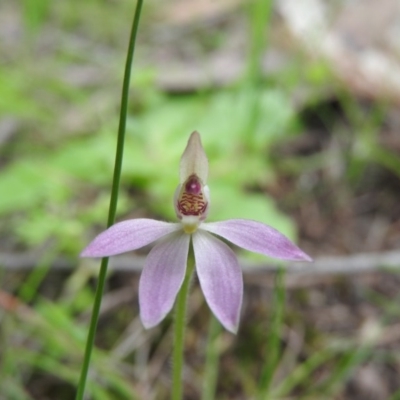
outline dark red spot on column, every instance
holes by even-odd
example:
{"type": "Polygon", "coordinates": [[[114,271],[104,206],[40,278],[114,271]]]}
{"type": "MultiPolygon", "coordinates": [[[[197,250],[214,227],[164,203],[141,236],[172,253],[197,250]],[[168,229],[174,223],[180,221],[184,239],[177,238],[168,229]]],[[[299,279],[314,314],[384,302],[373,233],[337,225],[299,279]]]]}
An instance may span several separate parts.
{"type": "Polygon", "coordinates": [[[202,186],[200,182],[199,183],[199,178],[196,177],[198,176],[192,175],[187,181],[185,184],[185,192],[188,193],[197,195],[201,193],[202,186]]]}

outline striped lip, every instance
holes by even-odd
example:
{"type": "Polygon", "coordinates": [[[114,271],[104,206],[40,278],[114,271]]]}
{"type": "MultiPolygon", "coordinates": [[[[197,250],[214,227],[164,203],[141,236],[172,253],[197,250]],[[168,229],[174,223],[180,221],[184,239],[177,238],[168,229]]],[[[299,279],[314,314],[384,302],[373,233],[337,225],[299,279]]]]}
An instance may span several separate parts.
{"type": "Polygon", "coordinates": [[[203,189],[204,187],[200,179],[196,174],[191,174],[181,187],[181,189],[177,199],[176,208],[177,206],[178,215],[181,219],[184,216],[195,216],[200,217],[206,212],[208,205],[208,200],[205,194],[203,189]]]}

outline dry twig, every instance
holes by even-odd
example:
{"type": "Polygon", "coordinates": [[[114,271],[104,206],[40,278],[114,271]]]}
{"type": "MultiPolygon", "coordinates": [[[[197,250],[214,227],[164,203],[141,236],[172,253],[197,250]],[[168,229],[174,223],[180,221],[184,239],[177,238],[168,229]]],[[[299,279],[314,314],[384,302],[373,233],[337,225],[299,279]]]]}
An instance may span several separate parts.
{"type": "MultiPolygon", "coordinates": [[[[363,273],[391,269],[400,269],[400,251],[389,251],[377,253],[362,253],[345,256],[340,256],[322,257],[318,258],[312,263],[290,263],[283,264],[289,274],[306,275],[349,274],[363,273]]],[[[21,254],[11,253],[0,253],[0,267],[10,271],[20,271],[29,270],[40,264],[40,260],[45,256],[39,253],[25,253],[21,254]]],[[[137,272],[142,270],[144,263],[145,257],[141,256],[127,255],[110,258],[110,268],[114,271],[137,272]]],[[[69,270],[79,266],[98,268],[98,261],[94,260],[80,259],[73,260],[64,258],[57,258],[51,264],[52,268],[56,270],[69,270]]],[[[249,263],[242,260],[241,264],[244,272],[247,274],[257,274],[267,272],[275,272],[279,268],[278,264],[273,262],[260,264],[249,263]]]]}

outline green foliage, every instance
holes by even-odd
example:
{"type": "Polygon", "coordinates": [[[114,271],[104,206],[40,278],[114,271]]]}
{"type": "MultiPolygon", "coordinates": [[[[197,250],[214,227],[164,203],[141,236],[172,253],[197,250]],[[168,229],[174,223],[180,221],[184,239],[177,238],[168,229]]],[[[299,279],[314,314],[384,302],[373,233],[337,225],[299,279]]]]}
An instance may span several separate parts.
{"type": "MultiPolygon", "coordinates": [[[[88,281],[94,275],[78,269],[65,286],[72,292],[67,292],[54,303],[41,297],[36,303],[35,308],[25,307],[23,312],[10,313],[2,317],[2,323],[3,333],[9,342],[2,349],[2,360],[0,374],[2,382],[7,382],[7,385],[2,385],[2,396],[11,399],[29,400],[33,398],[22,390],[23,384],[19,380],[24,375],[27,379],[33,371],[44,372],[64,382],[64,388],[63,392],[72,394],[79,375],[81,360],[87,332],[86,323],[77,323],[76,313],[87,312],[93,300],[93,293],[87,286],[88,281]],[[20,326],[24,326],[24,330],[18,330],[20,326]],[[6,334],[13,332],[13,336],[6,334]]],[[[118,400],[130,400],[136,398],[136,394],[126,375],[126,368],[120,360],[111,357],[108,352],[98,349],[94,349],[94,360],[92,368],[92,379],[88,387],[88,394],[92,399],[100,400],[112,398],[118,400]]],[[[60,394],[58,398],[63,399],[60,394]]]]}
{"type": "MultiPolygon", "coordinates": [[[[128,126],[129,132],[126,143],[122,180],[122,194],[119,213],[134,210],[135,202],[128,198],[128,192],[132,186],[148,196],[150,211],[167,219],[175,218],[172,203],[173,193],[178,183],[177,179],[180,155],[192,130],[197,129],[203,133],[203,142],[210,159],[210,183],[212,199],[211,218],[216,219],[239,217],[257,219],[270,224],[292,237],[296,236],[291,221],[279,212],[269,197],[259,189],[274,178],[274,174],[267,155],[269,147],[292,131],[293,111],[285,94],[277,90],[269,91],[263,89],[259,94],[259,105],[262,111],[254,132],[247,132],[246,125],[248,112],[246,92],[227,91],[200,97],[194,96],[183,99],[158,98],[128,126]]],[[[11,228],[21,241],[29,245],[38,245],[54,238],[64,250],[77,251],[88,225],[95,223],[102,224],[107,206],[107,196],[114,160],[113,149],[115,145],[115,139],[110,126],[94,135],[68,141],[51,153],[45,147],[14,161],[5,169],[0,177],[0,192],[9,194],[0,198],[0,215],[18,214],[24,217],[15,219],[11,228]],[[101,189],[94,197],[91,193],[96,187],[101,189]],[[85,197],[93,197],[88,205],[85,197]]]]}
{"type": "Polygon", "coordinates": [[[48,15],[50,8],[51,0],[23,0],[23,11],[24,21],[26,26],[30,32],[28,33],[35,33],[43,24],[45,20],[48,15]]]}
{"type": "Polygon", "coordinates": [[[12,69],[6,65],[4,66],[0,65],[0,112],[4,115],[8,115],[29,118],[35,118],[35,120],[40,121],[46,113],[32,97],[33,91],[35,90],[32,82],[26,79],[27,70],[23,67],[12,69]]]}

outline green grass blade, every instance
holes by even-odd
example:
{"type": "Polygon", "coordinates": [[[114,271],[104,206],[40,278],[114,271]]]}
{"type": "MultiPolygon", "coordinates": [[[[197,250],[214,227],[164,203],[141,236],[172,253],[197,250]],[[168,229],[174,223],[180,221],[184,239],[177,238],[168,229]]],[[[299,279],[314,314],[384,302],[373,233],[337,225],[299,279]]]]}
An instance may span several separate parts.
{"type": "Polygon", "coordinates": [[[206,352],[206,358],[204,375],[203,382],[202,400],[213,400],[215,396],[216,387],[218,379],[219,359],[218,337],[221,331],[221,325],[215,317],[212,314],[210,317],[208,337],[206,352]]]}
{"type": "Polygon", "coordinates": [[[266,348],[268,355],[264,364],[259,384],[259,392],[258,399],[268,399],[272,380],[277,366],[279,362],[279,358],[281,353],[280,344],[283,322],[285,303],[284,271],[281,267],[277,273],[274,291],[273,312],[271,325],[266,348]]]}
{"type": "MultiPolygon", "coordinates": [[[[118,135],[114,171],[107,226],[111,226],[115,220],[119,187],[122,165],[128,105],[130,80],[134,52],[136,40],[143,0],[137,0],[130,37],[126,61],[122,92],[118,135]]],[[[101,264],[93,309],[82,368],[80,379],[77,390],[76,400],[83,400],[90,362],[100,310],[102,296],[106,280],[108,264],[108,258],[103,258],[101,264]]]]}

